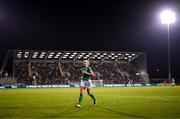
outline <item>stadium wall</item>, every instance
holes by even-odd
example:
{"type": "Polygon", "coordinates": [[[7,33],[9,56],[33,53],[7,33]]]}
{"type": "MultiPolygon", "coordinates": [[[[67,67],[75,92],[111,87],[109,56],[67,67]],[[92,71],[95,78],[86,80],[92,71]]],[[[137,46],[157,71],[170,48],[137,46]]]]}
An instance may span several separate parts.
{"type": "MultiPolygon", "coordinates": [[[[69,88],[73,87],[77,88],[81,86],[78,84],[72,84],[70,85],[17,85],[19,86],[15,85],[10,85],[0,86],[0,89],[13,88],[11,89],[18,88],[69,88]]],[[[103,86],[99,86],[98,84],[98,86],[94,85],[91,87],[134,87],[149,86],[164,86],[160,84],[104,84],[103,86]]]]}

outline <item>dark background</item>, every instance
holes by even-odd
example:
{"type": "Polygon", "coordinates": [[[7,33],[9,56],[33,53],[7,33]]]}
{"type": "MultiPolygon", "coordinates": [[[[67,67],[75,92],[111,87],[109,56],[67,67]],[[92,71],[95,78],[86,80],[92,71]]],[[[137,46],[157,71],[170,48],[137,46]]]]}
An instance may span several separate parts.
{"type": "Polygon", "coordinates": [[[167,78],[168,73],[167,48],[167,30],[166,25],[162,25],[160,21],[159,15],[162,10],[166,8],[169,8],[176,12],[177,22],[170,25],[171,60],[172,68],[172,76],[180,79],[180,72],[179,74],[180,66],[179,46],[180,40],[180,24],[179,20],[180,8],[180,0],[135,0],[107,1],[67,1],[51,0],[47,1],[13,0],[0,0],[0,67],[2,64],[7,50],[12,49],[28,49],[33,50],[37,49],[41,50],[81,50],[85,51],[94,50],[98,50],[140,52],[146,52],[147,56],[148,72],[151,78],[156,77],[167,78]]]}

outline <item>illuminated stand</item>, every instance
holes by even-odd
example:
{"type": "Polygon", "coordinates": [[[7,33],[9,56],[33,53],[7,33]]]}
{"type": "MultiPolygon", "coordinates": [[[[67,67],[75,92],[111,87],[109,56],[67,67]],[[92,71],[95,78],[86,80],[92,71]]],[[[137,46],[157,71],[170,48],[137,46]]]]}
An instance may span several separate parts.
{"type": "MultiPolygon", "coordinates": [[[[17,71],[17,63],[21,64],[22,63],[26,63],[26,68],[27,74],[30,78],[31,77],[33,76],[32,63],[53,63],[53,62],[57,64],[58,69],[59,77],[63,77],[64,73],[63,68],[62,70],[61,65],[63,65],[63,63],[71,63],[73,67],[80,66],[83,60],[88,59],[89,59],[92,64],[94,64],[94,66],[99,65],[104,63],[119,64],[126,64],[130,65],[136,77],[139,77],[144,81],[140,84],[145,84],[149,83],[149,76],[147,73],[147,69],[146,54],[143,52],[130,52],[110,51],[67,51],[39,50],[11,50],[10,52],[9,50],[7,56],[12,56],[13,58],[13,76],[12,78],[14,82],[6,82],[10,85],[14,85],[21,84],[24,79],[22,79],[18,76],[17,71]]],[[[37,84],[35,80],[33,83],[29,84],[23,84],[24,85],[34,87],[34,88],[39,87],[63,87],[61,86],[69,87],[69,86],[62,84],[54,84],[52,83],[47,85],[43,84],[37,84]]],[[[94,81],[91,82],[97,86],[101,86],[105,84],[100,72],[97,72],[97,70],[94,71],[95,74],[94,81]]],[[[68,79],[68,85],[78,87],[79,81],[78,79],[78,82],[74,82],[70,79],[69,81],[68,79]]],[[[117,67],[118,73],[123,73],[118,69],[117,67]]],[[[123,84],[122,86],[128,86],[123,84]]],[[[7,59],[9,58],[4,58],[7,59]]],[[[6,65],[5,63],[4,66],[6,65]]],[[[112,84],[115,85],[117,84],[112,84]]]]}

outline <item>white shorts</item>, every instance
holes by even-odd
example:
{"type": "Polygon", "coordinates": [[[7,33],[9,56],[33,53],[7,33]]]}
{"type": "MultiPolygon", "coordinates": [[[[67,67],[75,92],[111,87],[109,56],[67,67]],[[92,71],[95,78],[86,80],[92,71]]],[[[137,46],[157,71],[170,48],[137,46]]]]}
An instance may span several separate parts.
{"type": "Polygon", "coordinates": [[[81,87],[88,88],[92,87],[92,84],[91,80],[85,81],[81,80],[80,85],[81,87]]]}

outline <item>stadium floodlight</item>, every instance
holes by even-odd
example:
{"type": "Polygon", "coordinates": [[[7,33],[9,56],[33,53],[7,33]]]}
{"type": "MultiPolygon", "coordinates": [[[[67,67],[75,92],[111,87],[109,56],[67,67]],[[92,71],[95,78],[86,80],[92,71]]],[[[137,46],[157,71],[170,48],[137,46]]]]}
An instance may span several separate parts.
{"type": "Polygon", "coordinates": [[[28,54],[24,54],[24,58],[28,58],[29,55],[28,54]]]}
{"type": "Polygon", "coordinates": [[[17,58],[21,58],[21,54],[17,54],[17,58]]]}
{"type": "Polygon", "coordinates": [[[133,56],[135,56],[134,52],[132,55],[133,56]]]}
{"type": "Polygon", "coordinates": [[[40,56],[44,57],[46,55],[42,54],[40,56]]]}
{"type": "Polygon", "coordinates": [[[49,53],[52,54],[56,54],[53,52],[49,53]]]}
{"type": "Polygon", "coordinates": [[[38,54],[38,52],[34,52],[34,54],[38,54]]]}
{"type": "Polygon", "coordinates": [[[56,54],[60,54],[59,55],[63,53],[59,52],[56,54]]]}
{"type": "Polygon", "coordinates": [[[37,56],[37,54],[33,54],[33,56],[37,56]]]}
{"type": "Polygon", "coordinates": [[[133,56],[130,55],[127,57],[131,58],[133,56]]]}
{"type": "Polygon", "coordinates": [[[74,57],[76,55],[72,54],[71,57],[74,57]]]}
{"type": "Polygon", "coordinates": [[[176,19],[175,14],[176,13],[171,10],[164,10],[160,15],[161,22],[162,24],[166,24],[167,26],[167,32],[168,46],[168,78],[170,82],[171,78],[171,64],[170,61],[171,63],[170,56],[170,42],[169,38],[170,40],[169,29],[169,25],[173,23],[175,23],[176,19]]]}
{"type": "Polygon", "coordinates": [[[45,57],[41,56],[39,58],[41,59],[45,57]]]}
{"type": "Polygon", "coordinates": [[[60,57],[56,56],[54,58],[56,59],[60,57]]]}
{"type": "Polygon", "coordinates": [[[141,75],[139,74],[141,73],[136,73],[137,76],[141,75]]]}
{"type": "Polygon", "coordinates": [[[52,54],[48,55],[51,57],[54,55],[52,54]]]}
{"type": "Polygon", "coordinates": [[[45,52],[41,52],[42,56],[43,55],[47,54],[45,52]]]}
{"type": "Polygon", "coordinates": [[[71,53],[69,52],[65,53],[68,55],[71,53]]]}
{"type": "Polygon", "coordinates": [[[33,55],[32,58],[35,59],[36,57],[36,55],[33,55]]]}
{"type": "Polygon", "coordinates": [[[25,52],[24,57],[24,58],[28,58],[29,56],[29,52],[25,52]]]}
{"type": "Polygon", "coordinates": [[[104,57],[104,55],[100,55],[100,57],[104,57]]]}
{"type": "Polygon", "coordinates": [[[75,55],[78,53],[76,52],[72,53],[75,55]]]}
{"type": "Polygon", "coordinates": [[[58,57],[61,55],[57,54],[55,55],[58,57]]]}
{"type": "Polygon", "coordinates": [[[126,56],[124,59],[128,59],[126,56]]]}
{"type": "Polygon", "coordinates": [[[69,56],[74,57],[77,55],[72,54],[69,56]]]}
{"type": "Polygon", "coordinates": [[[130,54],[127,53],[124,55],[128,56],[130,54]]]}
{"type": "Polygon", "coordinates": [[[39,58],[41,57],[44,58],[44,56],[42,55],[40,55],[39,58]]]}
{"type": "Polygon", "coordinates": [[[160,18],[161,16],[161,23],[164,24],[170,24],[175,22],[176,21],[175,12],[174,12],[171,10],[165,10],[161,13],[160,18]]]}

